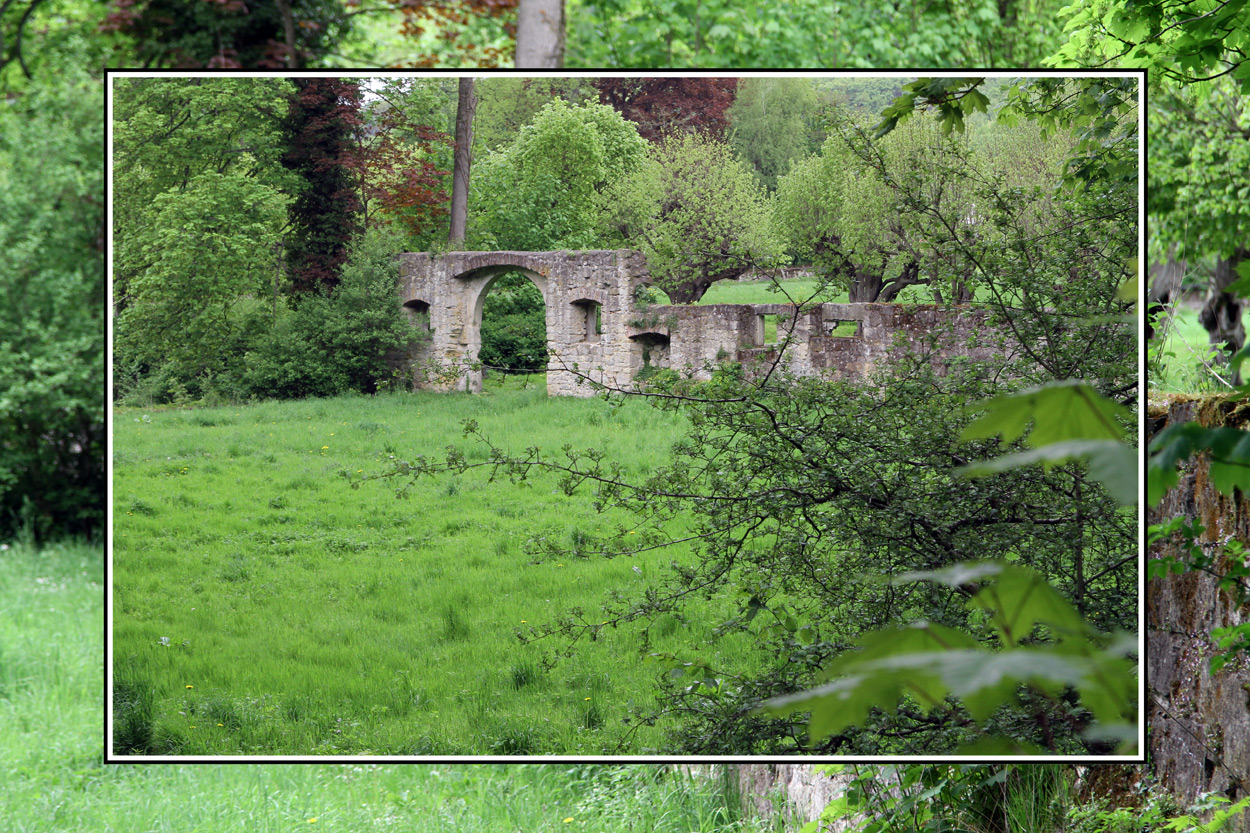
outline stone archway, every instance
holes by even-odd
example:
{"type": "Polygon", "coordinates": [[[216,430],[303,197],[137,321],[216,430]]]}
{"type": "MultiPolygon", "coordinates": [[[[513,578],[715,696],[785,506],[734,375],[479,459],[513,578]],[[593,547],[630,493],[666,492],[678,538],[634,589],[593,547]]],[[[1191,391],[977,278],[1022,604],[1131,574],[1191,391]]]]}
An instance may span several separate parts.
{"type": "MultiPolygon", "coordinates": [[[[480,357],[482,342],[481,331],[487,297],[498,280],[508,274],[521,274],[535,287],[543,299],[545,328],[549,332],[551,325],[551,313],[548,302],[548,281],[544,276],[530,269],[489,267],[457,276],[457,280],[463,283],[465,290],[472,298],[467,304],[469,311],[464,337],[466,354],[476,358],[480,357]]],[[[480,392],[482,383],[482,371],[475,371],[467,389],[473,392],[480,392]]]]}
{"type": "Polygon", "coordinates": [[[632,378],[629,320],[634,312],[634,289],[649,278],[644,258],[629,249],[566,252],[462,252],[441,254],[411,253],[399,255],[401,302],[409,309],[428,309],[431,338],[421,355],[416,380],[418,386],[471,391],[481,390],[481,370],[474,368],[481,342],[480,328],[483,300],[492,283],[504,273],[516,271],[526,275],[542,292],[546,308],[547,339],[549,355],[547,386],[550,394],[591,396],[591,389],[578,381],[581,375],[612,386],[626,386],[632,378]]]}

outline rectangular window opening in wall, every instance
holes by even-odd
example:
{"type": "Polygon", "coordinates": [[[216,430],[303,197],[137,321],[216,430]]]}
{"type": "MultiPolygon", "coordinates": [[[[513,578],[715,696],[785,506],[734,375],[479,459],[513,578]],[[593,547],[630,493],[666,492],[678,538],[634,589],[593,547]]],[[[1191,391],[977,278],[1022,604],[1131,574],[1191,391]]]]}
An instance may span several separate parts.
{"type": "Polygon", "coordinates": [[[430,317],[429,313],[430,307],[428,303],[414,300],[405,302],[403,306],[408,316],[409,325],[426,332],[432,332],[430,325],[430,317]]]}
{"type": "Polygon", "coordinates": [[[757,342],[762,345],[777,344],[779,339],[779,329],[784,333],[788,328],[788,317],[777,314],[762,314],[758,316],[759,322],[757,329],[757,342]]]}
{"type": "Polygon", "coordinates": [[[581,340],[587,342],[599,342],[602,331],[601,304],[590,300],[580,300],[572,303],[578,312],[578,327],[582,336],[581,340]]]}
{"type": "Polygon", "coordinates": [[[856,337],[860,335],[860,322],[855,320],[846,320],[826,319],[823,326],[824,334],[829,337],[856,337]]]}

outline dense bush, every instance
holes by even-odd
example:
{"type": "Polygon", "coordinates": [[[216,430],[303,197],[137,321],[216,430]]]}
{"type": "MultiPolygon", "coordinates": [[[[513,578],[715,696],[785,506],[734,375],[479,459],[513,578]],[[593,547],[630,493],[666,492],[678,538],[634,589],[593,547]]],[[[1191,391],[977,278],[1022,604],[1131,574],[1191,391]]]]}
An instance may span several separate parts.
{"type": "Polygon", "coordinates": [[[0,478],[0,539],[21,532],[40,539],[55,534],[96,535],[104,519],[104,301],[101,115],[97,107],[98,92],[88,77],[67,70],[54,86],[34,86],[22,96],[0,103],[0,247],[6,264],[0,279],[6,302],[0,312],[0,478]]]}
{"type": "Polygon", "coordinates": [[[340,273],[341,282],[332,294],[312,293],[301,299],[297,308],[280,313],[272,328],[259,339],[245,357],[242,385],[250,394],[262,397],[294,398],[308,396],[329,396],[352,391],[373,393],[389,384],[394,373],[388,363],[388,355],[404,347],[415,336],[395,298],[397,274],[393,258],[397,246],[390,232],[372,231],[354,245],[340,273]]]}

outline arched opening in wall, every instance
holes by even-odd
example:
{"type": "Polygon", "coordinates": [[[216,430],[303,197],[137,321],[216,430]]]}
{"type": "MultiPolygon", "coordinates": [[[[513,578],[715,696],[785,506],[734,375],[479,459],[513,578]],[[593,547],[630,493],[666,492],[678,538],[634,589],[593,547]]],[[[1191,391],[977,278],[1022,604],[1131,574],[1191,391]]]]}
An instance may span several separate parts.
{"type": "Polygon", "coordinates": [[[587,299],[581,299],[571,303],[575,309],[575,326],[581,341],[586,342],[598,342],[602,333],[602,304],[596,301],[587,299]]]}
{"type": "Polygon", "coordinates": [[[658,332],[646,332],[630,336],[631,341],[635,344],[635,356],[633,377],[635,381],[644,381],[663,369],[671,367],[670,346],[670,339],[668,335],[658,332]]]}
{"type": "Polygon", "coordinates": [[[430,325],[429,316],[430,304],[420,300],[409,300],[404,303],[403,306],[408,318],[410,326],[423,332],[428,333],[432,332],[430,325]]]}
{"type": "Polygon", "coordinates": [[[478,356],[486,375],[545,372],[547,362],[546,307],[543,294],[528,275],[519,271],[510,271],[502,274],[485,289],[481,307],[480,333],[481,345],[478,356]]]}

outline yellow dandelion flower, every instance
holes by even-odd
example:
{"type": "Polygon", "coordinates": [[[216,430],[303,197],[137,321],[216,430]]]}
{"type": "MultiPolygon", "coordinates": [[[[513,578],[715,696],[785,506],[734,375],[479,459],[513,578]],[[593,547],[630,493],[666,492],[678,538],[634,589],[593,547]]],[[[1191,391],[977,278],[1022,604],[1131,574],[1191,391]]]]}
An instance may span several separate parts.
{"type": "Polygon", "coordinates": [[[307,820],[310,824],[318,821],[318,817],[312,817],[307,820]]]}
{"type": "Polygon", "coordinates": [[[570,817],[563,819],[564,824],[565,823],[569,823],[573,821],[573,817],[570,817]]]}
{"type": "Polygon", "coordinates": [[[186,685],[185,688],[189,690],[194,688],[193,687],[192,685],[191,685],[186,685]]]}

